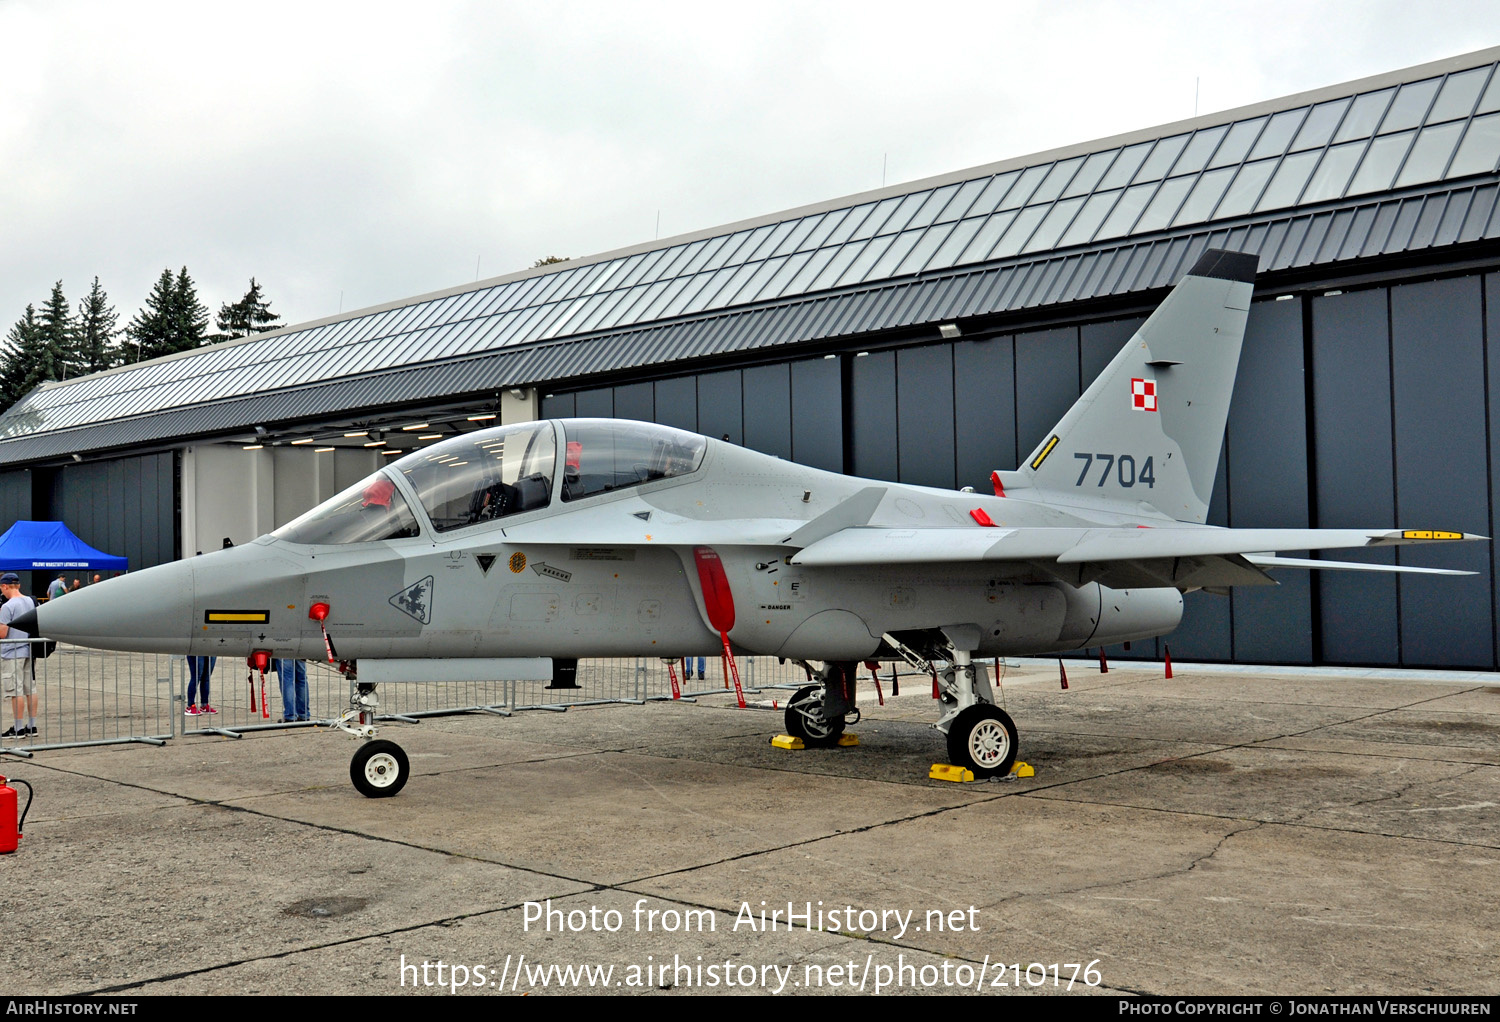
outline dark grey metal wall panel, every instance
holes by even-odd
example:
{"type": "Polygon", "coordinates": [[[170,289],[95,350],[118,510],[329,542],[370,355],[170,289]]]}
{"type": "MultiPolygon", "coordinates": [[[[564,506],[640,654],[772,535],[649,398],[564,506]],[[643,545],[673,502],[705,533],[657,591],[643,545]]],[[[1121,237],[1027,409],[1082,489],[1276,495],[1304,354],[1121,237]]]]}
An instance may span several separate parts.
{"type": "Polygon", "coordinates": [[[899,481],[912,484],[955,488],[954,381],[952,347],[949,343],[900,349],[896,352],[898,453],[899,481]]]}
{"type": "Polygon", "coordinates": [[[783,363],[744,369],[742,378],[743,396],[744,446],[788,460],[792,460],[791,400],[789,367],[783,363]]]}
{"type": "MultiPolygon", "coordinates": [[[[1309,523],[1302,303],[1297,301],[1263,301],[1252,304],[1226,432],[1230,478],[1229,524],[1237,528],[1306,528],[1309,523]]],[[[1233,597],[1234,657],[1241,661],[1271,663],[1308,663],[1313,661],[1311,587],[1307,570],[1274,572],[1280,586],[1236,589],[1233,597]]],[[[1306,556],[1305,552],[1291,552],[1288,556],[1306,556]]]]}
{"type": "MultiPolygon", "coordinates": [[[[1314,474],[1318,528],[1349,528],[1396,524],[1387,289],[1381,288],[1311,299],[1314,474]]],[[[1320,658],[1330,663],[1399,663],[1399,621],[1396,577],[1371,573],[1327,571],[1317,573],[1321,645],[1320,658]]],[[[1394,563],[1394,550],[1328,552],[1329,559],[1394,563]]]]}
{"type": "Polygon", "coordinates": [[[699,420],[699,432],[717,438],[727,438],[733,443],[742,444],[744,440],[741,376],[739,369],[723,372],[704,374],[698,378],[699,420]]]}
{"type": "Polygon", "coordinates": [[[801,360],[791,363],[791,400],[792,458],[799,463],[836,472],[844,472],[843,414],[844,398],[842,390],[841,366],[838,358],[801,360]]]}
{"type": "Polygon", "coordinates": [[[1015,470],[1014,349],[1012,336],[1004,336],[957,342],[953,346],[954,372],[954,431],[957,486],[971,485],[979,492],[991,492],[989,477],[993,470],[1015,470]]]}
{"type": "Polygon", "coordinates": [[[1057,423],[1080,394],[1078,371],[1078,330],[1075,326],[1056,329],[1015,334],[1017,461],[1045,439],[1048,430],[1057,423]]]}
{"type": "Polygon", "coordinates": [[[613,388],[599,388],[591,390],[580,391],[576,393],[576,414],[580,417],[614,417],[613,388]]]}
{"type": "MultiPolygon", "coordinates": [[[[1489,459],[1489,511],[1486,535],[1493,537],[1500,535],[1500,456],[1500,387],[1500,272],[1484,276],[1485,309],[1486,315],[1485,328],[1488,411],[1489,459]]],[[[1497,656],[1500,656],[1500,543],[1493,539],[1487,544],[1492,604],[1494,611],[1497,656]]]]}
{"type": "Polygon", "coordinates": [[[614,387],[614,417],[648,422],[655,421],[654,392],[653,384],[649,382],[631,384],[614,387]]]}
{"type": "MultiPolygon", "coordinates": [[[[1487,527],[1488,463],[1485,430],[1484,358],[1480,278],[1466,277],[1391,288],[1392,371],[1395,409],[1397,510],[1403,528],[1454,528],[1478,532],[1487,527]],[[1451,525],[1454,514],[1474,518],[1451,525]]],[[[1406,577],[1400,579],[1402,661],[1411,666],[1492,666],[1494,662],[1490,584],[1483,578],[1406,577]]],[[[1429,547],[1398,557],[1410,563],[1482,571],[1488,566],[1488,554],[1477,543],[1429,547]]]]}
{"type": "Polygon", "coordinates": [[[1086,324],[1080,328],[1080,379],[1082,387],[1086,389],[1120,351],[1145,321],[1145,317],[1132,317],[1102,323],[1086,324]]]}
{"type": "Polygon", "coordinates": [[[65,466],[57,470],[51,490],[50,517],[63,522],[86,543],[108,553],[127,556],[131,571],[176,559],[175,455],[170,451],[155,454],[96,463],[65,466]]]}
{"type": "Polygon", "coordinates": [[[544,395],[540,402],[539,411],[541,418],[570,418],[576,416],[576,394],[568,393],[544,395]]]}
{"type": "Polygon", "coordinates": [[[0,532],[9,529],[17,520],[30,520],[32,513],[32,473],[27,470],[8,471],[0,474],[0,532]]]}
{"type": "Polygon", "coordinates": [[[898,476],[897,443],[897,395],[894,351],[881,351],[857,356],[852,359],[850,405],[852,470],[854,475],[871,479],[896,480],[898,476]]]}
{"type": "MultiPolygon", "coordinates": [[[[1198,591],[1184,594],[1184,611],[1182,623],[1177,630],[1164,638],[1164,643],[1169,646],[1175,660],[1191,660],[1226,661],[1234,658],[1232,606],[1231,598],[1198,591]]],[[[1216,484],[1209,510],[1208,525],[1228,526],[1228,473],[1225,454],[1221,452],[1216,484]]]]}
{"type": "MultiPolygon", "coordinates": [[[[654,404],[656,421],[662,424],[698,432],[697,397],[697,377],[688,376],[659,380],[655,382],[654,404]]],[[[543,410],[543,417],[551,417],[543,410]]]]}

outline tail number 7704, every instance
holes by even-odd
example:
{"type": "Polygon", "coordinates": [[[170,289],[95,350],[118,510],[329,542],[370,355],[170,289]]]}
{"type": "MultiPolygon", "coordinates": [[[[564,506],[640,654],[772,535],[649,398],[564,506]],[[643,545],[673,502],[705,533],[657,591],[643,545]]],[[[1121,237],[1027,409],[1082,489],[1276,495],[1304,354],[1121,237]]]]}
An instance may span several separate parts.
{"type": "Polygon", "coordinates": [[[1074,486],[1083,487],[1097,461],[1099,465],[1096,486],[1103,487],[1110,479],[1112,471],[1120,487],[1129,488],[1139,484],[1154,488],[1154,476],[1153,457],[1147,456],[1139,466],[1135,457],[1128,454],[1094,453],[1075,453],[1074,458],[1082,461],[1083,465],[1074,486]]]}

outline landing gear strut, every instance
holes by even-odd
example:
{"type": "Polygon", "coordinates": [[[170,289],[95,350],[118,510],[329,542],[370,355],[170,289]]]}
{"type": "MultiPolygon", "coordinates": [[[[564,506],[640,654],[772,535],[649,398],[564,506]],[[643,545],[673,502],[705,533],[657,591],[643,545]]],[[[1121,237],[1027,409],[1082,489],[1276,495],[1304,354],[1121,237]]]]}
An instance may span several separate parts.
{"type": "Polygon", "coordinates": [[[1009,715],[997,706],[988,673],[984,666],[973,661],[971,645],[963,627],[945,631],[952,646],[950,667],[941,674],[940,693],[942,713],[936,727],[946,735],[950,763],[970,769],[977,779],[1008,774],[1014,765],[1018,749],[1017,731],[1009,715]]]}
{"type": "Polygon", "coordinates": [[[837,745],[851,714],[856,722],[860,714],[856,707],[853,687],[856,665],[851,662],[831,662],[815,673],[817,683],[800,688],[788,702],[785,711],[785,724],[788,734],[801,739],[807,747],[825,747],[837,745]]]}
{"type": "Polygon", "coordinates": [[[351,681],[352,689],[349,710],[332,722],[332,726],[364,741],[350,762],[350,779],[359,792],[369,798],[384,798],[396,795],[408,780],[410,772],[408,757],[400,746],[388,740],[375,740],[376,727],[375,722],[378,700],[375,694],[375,684],[357,683],[354,664],[340,663],[340,669],[351,681]]]}

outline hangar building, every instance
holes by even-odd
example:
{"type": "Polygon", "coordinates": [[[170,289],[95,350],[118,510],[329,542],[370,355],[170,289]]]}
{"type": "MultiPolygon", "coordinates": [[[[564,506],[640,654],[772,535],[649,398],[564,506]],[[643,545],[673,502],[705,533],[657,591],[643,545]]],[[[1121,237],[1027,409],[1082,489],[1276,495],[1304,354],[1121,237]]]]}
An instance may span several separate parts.
{"type": "MultiPolygon", "coordinates": [[[[36,389],[0,420],[0,526],[18,518],[63,518],[83,540],[144,566],[254,538],[356,480],[385,458],[460,431],[540,416],[618,416],[682,426],[817,467],[926,485],[986,487],[990,469],[1014,469],[1205,247],[1257,253],[1260,273],[1210,522],[1243,527],[1431,526],[1494,534],[1500,482],[1500,47],[1242,108],[881,189],[476,283],[36,389]]],[[[1499,596],[1493,543],[1389,555],[1480,572],[1469,579],[1287,573],[1280,588],[1190,594],[1184,626],[1170,639],[1175,657],[1247,662],[1496,667],[1499,596]]]]}

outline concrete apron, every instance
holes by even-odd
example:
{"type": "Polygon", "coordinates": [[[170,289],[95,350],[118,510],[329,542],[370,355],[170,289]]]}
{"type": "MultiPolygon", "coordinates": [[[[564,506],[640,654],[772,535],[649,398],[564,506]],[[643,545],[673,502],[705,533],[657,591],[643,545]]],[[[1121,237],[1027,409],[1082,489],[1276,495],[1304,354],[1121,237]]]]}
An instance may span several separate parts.
{"type": "Polygon", "coordinates": [[[1178,994],[1475,994],[1494,990],[1500,911],[1500,690],[1476,682],[1194,672],[1072,664],[1069,691],[1059,691],[1054,666],[1031,663],[1007,670],[1004,696],[1035,778],[957,785],[927,779],[927,766],[944,758],[927,684],[913,678],[881,709],[864,689],[859,748],[787,752],[769,747],[781,714],[702,702],[436,719],[381,731],[407,748],[415,774],[396,799],[366,800],[347,781],[350,739],[307,731],[178,740],[163,748],[58,749],[0,767],[38,789],[19,852],[3,860],[13,897],[7,976],[15,994],[659,992],[947,993],[1072,992],[1178,994]],[[613,968],[567,978],[551,966],[613,968]]]}

